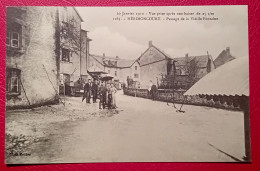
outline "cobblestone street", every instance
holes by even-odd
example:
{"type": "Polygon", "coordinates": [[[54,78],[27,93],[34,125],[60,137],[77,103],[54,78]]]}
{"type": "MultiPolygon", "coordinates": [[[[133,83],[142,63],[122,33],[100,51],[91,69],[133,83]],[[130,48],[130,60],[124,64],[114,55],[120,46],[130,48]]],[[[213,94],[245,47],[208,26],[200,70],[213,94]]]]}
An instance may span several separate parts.
{"type": "MultiPolygon", "coordinates": [[[[234,162],[242,159],[245,153],[244,148],[243,113],[205,107],[184,105],[182,109],[185,110],[185,113],[177,113],[175,108],[169,106],[164,102],[153,101],[149,99],[138,98],[124,95],[120,90],[117,94],[117,109],[112,109],[98,110],[98,103],[90,104],[82,103],[80,97],[67,97],[66,108],[62,104],[57,105],[40,107],[32,110],[14,110],[6,112],[6,163],[22,163],[25,161],[28,163],[45,163],[100,162],[132,162],[139,161],[154,162],[201,161],[217,162],[226,161],[234,162]]],[[[175,106],[180,109],[180,103],[175,106]]]]}

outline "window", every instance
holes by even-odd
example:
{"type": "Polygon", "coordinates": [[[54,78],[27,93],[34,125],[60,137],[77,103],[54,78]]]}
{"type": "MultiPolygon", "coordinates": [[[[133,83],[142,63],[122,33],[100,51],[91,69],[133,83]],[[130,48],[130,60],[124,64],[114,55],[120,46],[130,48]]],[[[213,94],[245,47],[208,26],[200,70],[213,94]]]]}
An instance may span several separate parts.
{"type": "Polygon", "coordinates": [[[137,70],[137,66],[135,66],[135,70],[137,70]]]}
{"type": "Polygon", "coordinates": [[[70,82],[70,75],[68,74],[63,74],[64,83],[67,84],[71,83],[70,82]]]}
{"type": "Polygon", "coordinates": [[[20,72],[21,74],[20,70],[13,68],[7,68],[6,75],[6,90],[8,94],[20,94],[21,92],[20,83],[19,79],[20,81],[20,72]]]}
{"type": "Polygon", "coordinates": [[[19,47],[19,33],[15,32],[12,32],[11,37],[12,38],[11,41],[11,46],[17,48],[19,47]]]}
{"type": "Polygon", "coordinates": [[[140,76],[138,74],[134,74],[134,78],[138,78],[140,76]]]}
{"type": "Polygon", "coordinates": [[[22,32],[22,26],[20,24],[16,23],[8,23],[7,27],[6,40],[6,45],[14,48],[20,48],[21,46],[21,40],[20,40],[22,32]]]}
{"type": "Polygon", "coordinates": [[[117,76],[117,71],[115,71],[115,76],[117,76]]]}
{"type": "Polygon", "coordinates": [[[62,61],[69,62],[70,62],[70,51],[68,49],[62,48],[62,61]]]}
{"type": "Polygon", "coordinates": [[[62,22],[62,28],[61,33],[62,31],[62,37],[67,38],[69,34],[69,24],[66,22],[62,22]]]}
{"type": "Polygon", "coordinates": [[[19,48],[19,33],[15,32],[7,32],[6,42],[7,46],[10,46],[15,48],[19,48]]]}

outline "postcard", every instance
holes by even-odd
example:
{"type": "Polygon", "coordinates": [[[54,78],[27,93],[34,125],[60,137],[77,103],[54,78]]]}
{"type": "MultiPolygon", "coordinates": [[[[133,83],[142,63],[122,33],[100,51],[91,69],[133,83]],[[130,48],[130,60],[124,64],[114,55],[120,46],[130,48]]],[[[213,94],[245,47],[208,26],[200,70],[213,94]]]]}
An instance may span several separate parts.
{"type": "Polygon", "coordinates": [[[123,7],[21,6],[7,6],[6,29],[6,81],[5,160],[7,164],[85,163],[110,162],[251,162],[249,91],[248,7],[244,5],[235,6],[189,6],[123,7]]]}

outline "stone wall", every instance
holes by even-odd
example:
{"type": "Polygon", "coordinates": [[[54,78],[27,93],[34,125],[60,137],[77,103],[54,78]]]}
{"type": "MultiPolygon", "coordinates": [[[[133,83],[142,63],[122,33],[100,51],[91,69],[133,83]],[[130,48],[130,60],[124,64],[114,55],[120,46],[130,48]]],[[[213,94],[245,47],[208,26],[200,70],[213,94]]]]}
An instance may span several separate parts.
{"type": "Polygon", "coordinates": [[[150,79],[156,86],[157,82],[157,78],[160,79],[161,79],[161,74],[165,75],[166,73],[167,75],[167,60],[162,60],[162,61],[154,63],[147,65],[145,65],[140,67],[140,73],[141,77],[140,82],[140,87],[143,88],[148,88],[148,87],[150,83],[150,79]]]}
{"type": "Polygon", "coordinates": [[[16,49],[7,49],[6,64],[6,68],[16,68],[21,71],[19,83],[21,87],[20,94],[14,95],[10,95],[7,91],[6,96],[6,108],[28,107],[30,102],[31,106],[57,102],[57,98],[55,89],[58,90],[58,86],[57,75],[58,75],[55,50],[55,29],[56,25],[55,21],[56,9],[55,7],[20,7],[13,7],[7,10],[7,24],[16,21],[23,25],[22,30],[22,34],[20,37],[22,43],[22,47],[20,51],[16,49]],[[22,10],[22,15],[13,11],[13,10],[22,10]],[[45,68],[48,72],[46,74],[45,68]]]}
{"type": "Polygon", "coordinates": [[[159,79],[161,78],[161,74],[166,75],[167,73],[167,61],[166,56],[155,47],[153,46],[151,42],[149,44],[149,48],[142,54],[139,61],[140,65],[140,87],[143,88],[148,88],[149,84],[150,84],[150,80],[152,80],[154,84],[157,84],[157,78],[159,79]]]}
{"type": "MultiPolygon", "coordinates": [[[[230,96],[218,97],[217,95],[216,97],[212,96],[198,96],[200,95],[192,96],[187,96],[185,100],[184,96],[185,90],[176,90],[175,89],[174,94],[172,90],[165,90],[159,89],[158,91],[156,100],[161,101],[169,102],[173,102],[181,104],[186,104],[204,106],[219,108],[226,109],[237,110],[241,110],[239,106],[239,101],[238,97],[230,96]]],[[[142,89],[124,88],[124,94],[126,95],[144,98],[150,98],[149,94],[147,89],[142,89]]]]}

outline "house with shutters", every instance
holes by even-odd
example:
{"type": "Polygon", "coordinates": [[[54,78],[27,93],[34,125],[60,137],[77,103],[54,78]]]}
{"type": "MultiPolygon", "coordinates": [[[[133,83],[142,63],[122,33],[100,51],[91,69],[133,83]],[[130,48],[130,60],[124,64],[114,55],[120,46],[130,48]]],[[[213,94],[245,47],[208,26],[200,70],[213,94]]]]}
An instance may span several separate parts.
{"type": "Polygon", "coordinates": [[[30,107],[58,102],[59,86],[61,83],[61,77],[65,76],[68,83],[74,81],[87,74],[86,71],[86,63],[88,51],[88,43],[90,40],[87,36],[85,31],[81,30],[81,24],[82,20],[74,7],[7,7],[6,38],[6,107],[9,108],[30,107]]]}

